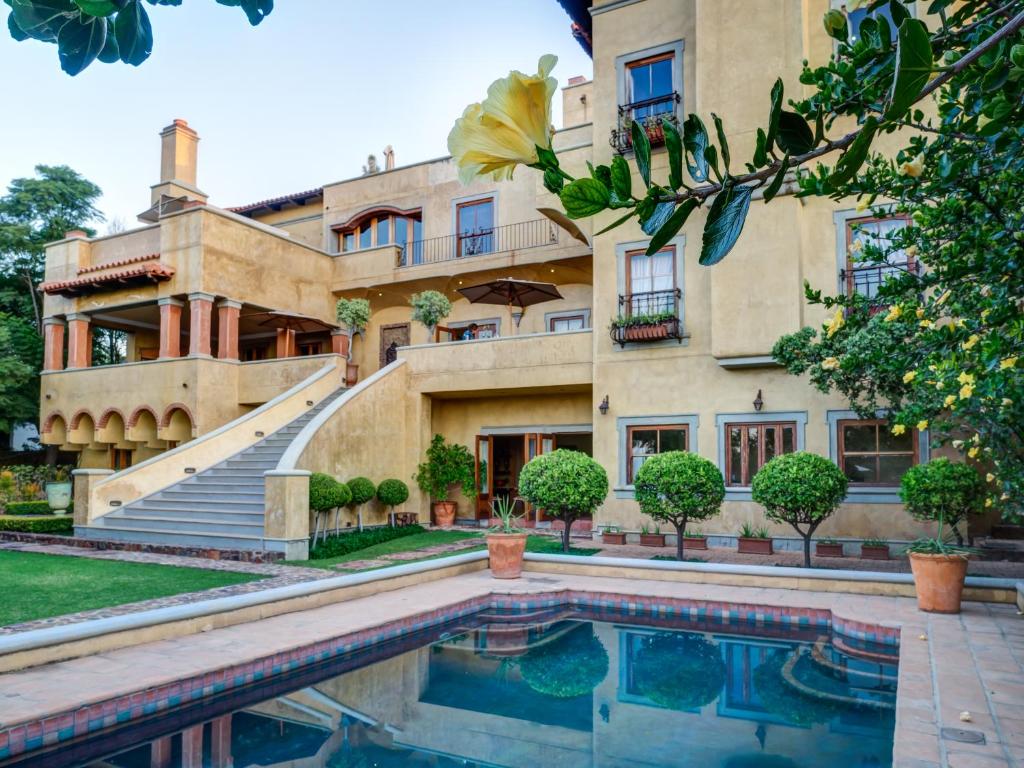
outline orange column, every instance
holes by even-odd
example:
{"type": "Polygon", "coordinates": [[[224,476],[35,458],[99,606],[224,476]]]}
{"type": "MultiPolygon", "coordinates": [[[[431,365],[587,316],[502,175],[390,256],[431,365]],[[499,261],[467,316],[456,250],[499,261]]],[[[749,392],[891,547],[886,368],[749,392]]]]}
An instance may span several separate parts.
{"type": "Polygon", "coordinates": [[[158,299],[160,314],[160,336],[159,359],[180,357],[181,312],[183,305],[182,301],[169,297],[158,299]]]}
{"type": "Polygon", "coordinates": [[[91,356],[90,343],[90,319],[88,315],[77,313],[67,315],[68,325],[68,353],[67,368],[84,368],[89,366],[91,356]]]}
{"type": "Polygon", "coordinates": [[[296,346],[295,342],[296,338],[296,331],[279,328],[277,332],[276,357],[279,358],[295,357],[296,346]]]}
{"type": "Polygon", "coordinates": [[[348,356],[349,346],[349,340],[347,331],[343,330],[335,330],[331,332],[332,342],[332,352],[346,357],[348,356]]]}
{"type": "Polygon", "coordinates": [[[189,294],[190,320],[190,333],[189,356],[211,356],[211,330],[213,302],[214,298],[211,294],[198,292],[189,294]]]}
{"type": "Polygon", "coordinates": [[[227,299],[223,299],[217,303],[218,315],[218,332],[217,355],[218,359],[238,360],[239,353],[238,323],[241,303],[227,299]]]}
{"type": "Polygon", "coordinates": [[[211,721],[211,745],[210,764],[211,768],[232,768],[233,764],[231,749],[231,728],[232,716],[228,714],[211,721]]]}
{"type": "Polygon", "coordinates": [[[44,371],[58,371],[63,369],[63,352],[65,332],[65,322],[56,318],[44,318],[44,371]]]}

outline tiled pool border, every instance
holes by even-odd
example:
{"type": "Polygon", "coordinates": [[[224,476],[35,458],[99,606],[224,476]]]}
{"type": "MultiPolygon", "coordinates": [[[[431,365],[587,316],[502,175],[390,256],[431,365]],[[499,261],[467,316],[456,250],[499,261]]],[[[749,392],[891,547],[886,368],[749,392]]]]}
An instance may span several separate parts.
{"type": "Polygon", "coordinates": [[[582,590],[562,590],[534,595],[494,593],[470,599],[329,639],[154,687],[86,705],[39,719],[0,728],[0,761],[166,711],[207,696],[222,693],[309,665],[321,662],[389,640],[487,610],[516,612],[565,607],[714,622],[766,626],[776,625],[798,629],[816,629],[836,633],[855,640],[896,648],[899,644],[899,628],[871,624],[835,617],[830,609],[797,608],[664,597],[651,597],[582,590]]]}

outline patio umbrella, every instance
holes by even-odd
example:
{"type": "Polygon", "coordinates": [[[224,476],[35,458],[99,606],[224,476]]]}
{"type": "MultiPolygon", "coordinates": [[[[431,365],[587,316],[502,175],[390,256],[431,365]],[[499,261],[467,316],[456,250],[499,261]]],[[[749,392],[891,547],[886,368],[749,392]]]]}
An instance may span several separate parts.
{"type": "MultiPolygon", "coordinates": [[[[524,311],[527,306],[563,298],[554,284],[508,278],[500,278],[489,282],[458,289],[458,291],[472,303],[487,303],[507,306],[511,312],[514,306],[524,311]]],[[[523,312],[521,312],[513,315],[517,328],[523,312]]]]}
{"type": "Polygon", "coordinates": [[[304,333],[335,329],[339,326],[303,314],[279,310],[260,312],[243,316],[243,319],[251,319],[262,318],[257,324],[261,326],[265,326],[296,331],[298,333],[304,333]]]}

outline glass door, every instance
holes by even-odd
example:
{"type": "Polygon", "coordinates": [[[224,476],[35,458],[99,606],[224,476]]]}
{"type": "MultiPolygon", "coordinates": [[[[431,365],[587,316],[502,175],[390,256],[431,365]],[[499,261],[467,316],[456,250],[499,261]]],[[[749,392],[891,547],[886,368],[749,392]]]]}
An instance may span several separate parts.
{"type": "Polygon", "coordinates": [[[491,513],[491,499],[493,480],[492,444],[489,436],[477,435],[476,440],[476,481],[478,490],[477,505],[477,519],[488,519],[491,513]]]}

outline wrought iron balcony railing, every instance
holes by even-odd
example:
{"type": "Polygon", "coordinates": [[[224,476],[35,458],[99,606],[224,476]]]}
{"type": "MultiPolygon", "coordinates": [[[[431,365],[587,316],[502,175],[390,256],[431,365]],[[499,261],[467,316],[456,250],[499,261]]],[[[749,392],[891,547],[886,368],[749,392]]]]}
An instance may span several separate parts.
{"type": "Polygon", "coordinates": [[[679,311],[681,292],[679,288],[665,290],[625,294],[618,297],[619,315],[613,323],[611,330],[611,339],[623,346],[629,342],[644,342],[674,339],[681,341],[683,337],[682,324],[679,311]]]}
{"type": "Polygon", "coordinates": [[[618,106],[618,126],[611,131],[610,145],[621,154],[632,151],[632,122],[641,122],[653,147],[664,143],[664,133],[661,120],[666,119],[678,127],[679,123],[676,111],[681,96],[676,92],[666,95],[618,106]]]}
{"type": "Polygon", "coordinates": [[[907,272],[914,274],[920,274],[920,263],[909,259],[905,261],[883,264],[858,266],[840,271],[840,279],[848,296],[856,294],[870,298],[874,298],[882,284],[891,276],[907,272]]]}
{"type": "Polygon", "coordinates": [[[414,241],[400,247],[397,266],[404,267],[435,263],[476,256],[520,250],[557,244],[559,240],[559,228],[549,219],[544,218],[477,231],[414,241]]]}

